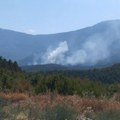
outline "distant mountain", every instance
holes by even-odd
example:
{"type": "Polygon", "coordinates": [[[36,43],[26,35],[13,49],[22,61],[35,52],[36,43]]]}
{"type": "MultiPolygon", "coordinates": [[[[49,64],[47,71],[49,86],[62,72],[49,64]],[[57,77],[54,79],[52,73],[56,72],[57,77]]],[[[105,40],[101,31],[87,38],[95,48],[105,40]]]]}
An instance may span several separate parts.
{"type": "Polygon", "coordinates": [[[9,59],[16,60],[19,64],[20,65],[28,65],[49,64],[57,64],[66,65],[79,66],[84,68],[84,66],[90,67],[99,66],[104,66],[109,65],[120,62],[120,20],[113,20],[111,21],[107,21],[99,23],[93,26],[74,31],[67,32],[54,34],[44,35],[31,35],[23,33],[12,31],[10,30],[0,29],[0,56],[4,56],[4,57],[9,59]]]}
{"type": "Polygon", "coordinates": [[[37,72],[44,71],[42,72],[51,71],[61,71],[69,69],[65,66],[56,64],[45,64],[43,65],[35,65],[23,66],[21,67],[23,71],[30,72],[37,72]]]}
{"type": "Polygon", "coordinates": [[[119,65],[120,67],[120,65],[118,62],[117,64],[113,64],[99,65],[90,66],[80,65],[65,65],[53,64],[49,64],[35,65],[29,65],[21,66],[21,68],[23,71],[36,73],[37,72],[43,72],[58,71],[77,71],[86,70],[101,69],[108,68],[112,66],[116,66],[119,65]]]}

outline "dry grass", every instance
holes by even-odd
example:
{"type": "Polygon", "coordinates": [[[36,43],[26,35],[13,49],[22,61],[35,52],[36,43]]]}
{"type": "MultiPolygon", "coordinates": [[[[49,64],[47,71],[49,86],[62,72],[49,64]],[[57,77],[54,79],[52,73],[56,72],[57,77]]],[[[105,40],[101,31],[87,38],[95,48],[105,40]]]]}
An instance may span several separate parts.
{"type": "Polygon", "coordinates": [[[28,95],[26,95],[22,93],[0,93],[0,98],[4,98],[2,99],[13,102],[24,101],[28,99],[28,95]]]}
{"type": "Polygon", "coordinates": [[[63,96],[56,94],[57,95],[51,94],[50,94],[34,96],[29,97],[27,94],[19,93],[10,93],[4,94],[6,93],[0,93],[0,97],[6,100],[11,101],[16,104],[17,103],[22,104],[20,105],[26,106],[30,104],[38,107],[41,109],[45,109],[47,107],[53,107],[57,105],[63,103],[61,104],[65,104],[73,108],[79,113],[83,113],[86,109],[91,108],[93,111],[98,112],[96,111],[113,110],[120,110],[120,102],[116,100],[112,99],[108,99],[106,98],[102,99],[101,97],[101,99],[93,98],[81,98],[81,97],[76,95],[70,96],[63,96]]]}
{"type": "Polygon", "coordinates": [[[116,101],[117,100],[108,99],[104,99],[88,98],[81,98],[81,97],[76,95],[72,96],[63,96],[57,95],[57,96],[53,98],[52,99],[50,95],[42,95],[38,96],[32,97],[32,101],[34,101],[38,103],[38,104],[41,108],[45,108],[47,106],[54,106],[58,104],[63,103],[68,105],[72,107],[77,111],[75,112],[82,113],[88,108],[92,108],[92,110],[96,112],[97,111],[112,110],[120,110],[120,102],[116,101]]]}
{"type": "MultiPolygon", "coordinates": [[[[31,118],[31,115],[30,113],[34,114],[32,117],[36,118],[37,116],[38,118],[42,110],[44,114],[44,112],[47,108],[49,111],[44,116],[44,118],[47,114],[48,119],[50,114],[51,115],[53,111],[55,110],[53,109],[60,105],[67,106],[68,106],[68,113],[66,110],[65,112],[69,114],[70,113],[71,115],[71,110],[73,110],[77,118],[82,120],[86,119],[86,116],[89,112],[89,116],[97,114],[99,118],[99,114],[96,113],[102,113],[104,117],[107,113],[105,111],[113,111],[119,111],[120,109],[120,102],[115,99],[111,98],[112,99],[102,98],[101,99],[93,98],[81,97],[76,95],[70,96],[64,96],[56,94],[51,93],[47,94],[34,96],[29,97],[29,95],[22,93],[0,93],[0,98],[4,99],[3,100],[9,101],[13,104],[6,105],[3,109],[3,111],[4,111],[10,115],[14,115],[15,120],[29,120],[29,114],[31,118]],[[33,112],[30,112],[31,111],[33,112]]],[[[61,117],[62,114],[63,113],[59,113],[61,117]]],[[[113,113],[116,115],[117,113],[118,112],[113,113]]],[[[60,109],[64,110],[63,108],[60,109]]],[[[87,116],[88,118],[90,117],[88,116],[87,116]]],[[[58,112],[60,112],[59,110],[58,112]]],[[[12,119],[12,116],[11,117],[12,119]]]]}

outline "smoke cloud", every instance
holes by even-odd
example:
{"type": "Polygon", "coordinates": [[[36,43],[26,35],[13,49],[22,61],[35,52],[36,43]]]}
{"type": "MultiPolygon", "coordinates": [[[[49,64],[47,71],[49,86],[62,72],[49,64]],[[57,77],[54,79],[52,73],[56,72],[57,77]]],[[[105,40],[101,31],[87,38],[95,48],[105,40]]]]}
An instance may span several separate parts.
{"type": "Polygon", "coordinates": [[[44,54],[46,55],[44,56],[42,61],[44,62],[42,63],[54,63],[63,64],[65,59],[65,54],[68,50],[68,46],[66,41],[62,42],[60,42],[57,48],[56,48],[52,50],[46,50],[48,51],[44,54]]]}
{"type": "Polygon", "coordinates": [[[42,61],[45,61],[43,62],[44,64],[49,63],[66,64],[76,65],[77,64],[88,64],[93,65],[97,63],[98,61],[108,58],[110,54],[109,47],[109,45],[104,41],[102,40],[104,39],[94,39],[96,38],[99,36],[95,36],[93,40],[93,38],[92,38],[84,43],[83,43],[81,48],[75,51],[72,51],[69,47],[67,41],[61,42],[59,44],[57,48],[56,46],[56,48],[52,50],[48,50],[45,54],[45,56],[44,56],[42,61]],[[104,44],[101,43],[105,42],[104,43],[104,44]]]}
{"type": "Polygon", "coordinates": [[[81,42],[80,43],[79,45],[77,44],[73,46],[70,43],[70,41],[65,41],[59,42],[57,46],[52,49],[48,48],[46,52],[43,54],[42,59],[42,64],[53,63],[67,65],[67,64],[74,65],[80,64],[83,65],[87,65],[89,66],[94,65],[102,61],[105,61],[109,59],[115,55],[113,54],[120,53],[120,52],[117,51],[120,51],[120,35],[118,31],[120,31],[120,29],[116,27],[118,26],[116,25],[112,25],[111,23],[110,28],[111,29],[108,29],[101,34],[102,33],[97,33],[90,36],[85,40],[81,42]],[[75,47],[78,46],[77,48],[75,47]]]}

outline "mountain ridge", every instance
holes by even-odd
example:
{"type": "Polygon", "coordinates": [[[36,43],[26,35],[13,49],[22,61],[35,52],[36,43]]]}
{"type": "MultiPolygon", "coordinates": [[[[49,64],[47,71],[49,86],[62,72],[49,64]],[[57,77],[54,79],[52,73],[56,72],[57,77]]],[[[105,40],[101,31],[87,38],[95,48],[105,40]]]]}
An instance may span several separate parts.
{"type": "Polygon", "coordinates": [[[18,65],[26,65],[45,64],[49,63],[62,64],[70,64],[75,65],[79,64],[84,66],[85,65],[91,66],[95,65],[99,63],[102,64],[105,60],[105,64],[112,63],[110,64],[115,63],[120,61],[120,57],[117,57],[120,55],[119,51],[119,47],[120,41],[119,43],[120,36],[116,33],[118,32],[119,34],[120,28],[120,20],[113,20],[111,21],[107,21],[101,22],[92,26],[73,31],[65,32],[61,33],[49,34],[33,35],[20,32],[16,32],[12,30],[10,30],[0,29],[0,55],[5,57],[6,58],[10,59],[15,60],[20,64],[18,65]],[[97,46],[101,47],[99,50],[97,46]],[[101,45],[103,41],[104,43],[105,44],[101,45]],[[95,52],[97,48],[98,52],[95,52]],[[59,54],[55,53],[55,50],[59,54]],[[75,60],[72,58],[76,58],[75,60]],[[103,46],[103,51],[102,49],[103,46]],[[106,53],[103,52],[105,51],[106,53]],[[101,55],[96,55],[99,54],[101,55]]]}
{"type": "Polygon", "coordinates": [[[79,28],[81,29],[70,30],[61,32],[53,33],[47,33],[39,34],[41,33],[37,34],[32,34],[20,31],[16,30],[9,29],[5,28],[0,28],[0,30],[7,31],[15,32],[19,33],[24,34],[35,36],[37,36],[41,35],[39,36],[44,35],[42,36],[47,35],[51,35],[62,34],[71,32],[75,32],[81,30],[95,26],[100,24],[114,22],[112,21],[116,22],[120,22],[120,19],[116,19],[114,20],[109,20],[101,21],[95,24],[87,26],[88,27],[79,28]]]}

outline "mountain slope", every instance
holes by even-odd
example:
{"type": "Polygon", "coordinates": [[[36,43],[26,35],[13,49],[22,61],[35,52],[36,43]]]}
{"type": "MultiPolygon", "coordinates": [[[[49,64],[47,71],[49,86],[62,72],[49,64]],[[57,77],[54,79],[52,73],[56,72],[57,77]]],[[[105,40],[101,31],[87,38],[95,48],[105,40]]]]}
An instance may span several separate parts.
{"type": "Polygon", "coordinates": [[[23,71],[30,72],[36,72],[45,71],[43,72],[50,71],[61,71],[69,69],[66,67],[66,66],[54,64],[46,64],[44,65],[37,65],[23,66],[21,67],[23,71]]]}
{"type": "Polygon", "coordinates": [[[45,64],[52,63],[66,65],[77,65],[88,66],[103,65],[117,63],[120,61],[120,31],[120,20],[114,20],[112,21],[107,21],[99,23],[93,26],[78,30],[69,32],[55,34],[45,35],[31,35],[17,32],[8,30],[0,29],[0,55],[10,59],[15,60],[21,65],[28,65],[45,64]]]}
{"type": "Polygon", "coordinates": [[[77,69],[73,67],[71,69],[71,66],[63,67],[65,66],[56,65],[52,64],[44,65],[30,66],[22,67],[23,70],[27,72],[32,72],[34,74],[42,73],[46,76],[50,74],[52,75],[53,74],[61,74],[68,77],[73,78],[81,78],[82,80],[87,79],[95,81],[99,81],[103,83],[119,83],[120,81],[120,62],[119,64],[115,64],[111,66],[102,68],[98,68],[86,69],[77,68],[77,69]]]}

